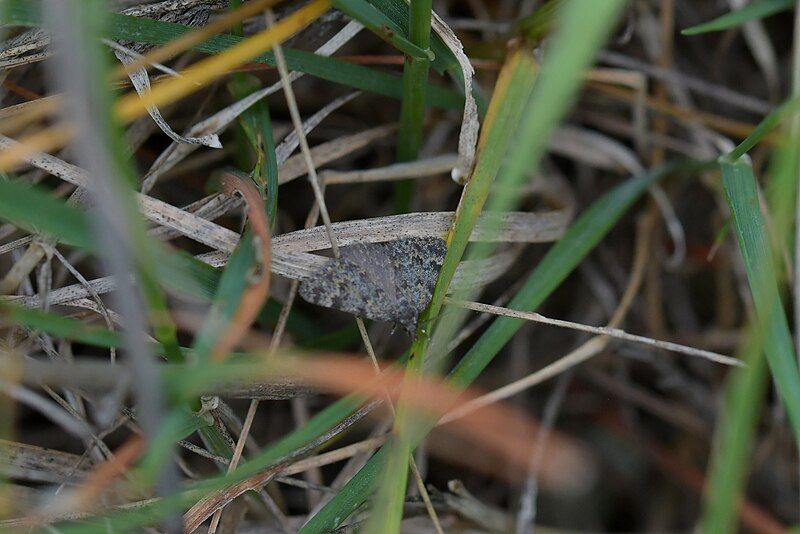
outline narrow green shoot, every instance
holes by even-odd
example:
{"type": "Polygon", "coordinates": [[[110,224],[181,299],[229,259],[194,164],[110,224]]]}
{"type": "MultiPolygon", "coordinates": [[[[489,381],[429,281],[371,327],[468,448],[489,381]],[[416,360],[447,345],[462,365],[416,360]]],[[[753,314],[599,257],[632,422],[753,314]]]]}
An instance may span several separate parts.
{"type": "MultiPolygon", "coordinates": [[[[403,91],[401,105],[400,130],[398,136],[397,160],[401,162],[415,160],[422,144],[425,110],[425,98],[430,61],[427,56],[423,58],[407,56],[405,59],[402,86],[403,91]]],[[[409,40],[422,50],[429,51],[430,47],[431,12],[432,4],[431,0],[410,0],[409,40]]],[[[395,209],[399,212],[407,211],[413,191],[413,182],[406,180],[397,183],[395,191],[395,209]]]]}
{"type": "Polygon", "coordinates": [[[701,24],[682,30],[682,35],[695,35],[712,32],[720,31],[739,26],[750,20],[761,19],[790,9],[797,3],[793,0],[762,0],[753,3],[742,8],[732,11],[705,23],[701,24]]]}

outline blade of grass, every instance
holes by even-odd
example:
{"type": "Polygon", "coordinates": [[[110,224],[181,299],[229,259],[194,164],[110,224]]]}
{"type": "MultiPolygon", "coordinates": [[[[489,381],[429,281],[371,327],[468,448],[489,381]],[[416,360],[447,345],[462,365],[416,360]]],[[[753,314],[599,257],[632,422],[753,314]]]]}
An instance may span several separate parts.
{"type": "MultiPolygon", "coordinates": [[[[456,83],[458,87],[464,87],[464,81],[459,62],[454,53],[447,45],[439,34],[435,31],[430,34],[430,49],[434,56],[430,65],[440,74],[448,73],[456,83]]],[[[409,19],[410,9],[407,0],[367,0],[385,15],[392,20],[397,27],[408,37],[409,19]]],[[[487,103],[482,93],[477,90],[477,86],[473,82],[473,95],[476,101],[479,115],[483,116],[487,108],[487,103]]],[[[433,90],[438,86],[428,85],[428,92],[433,90]]]]}
{"type": "MultiPolygon", "coordinates": [[[[262,99],[240,117],[237,146],[240,156],[237,160],[241,169],[249,170],[248,146],[255,155],[255,164],[252,168],[251,176],[265,202],[268,220],[271,228],[274,224],[277,213],[278,183],[278,164],[270,114],[268,104],[262,99]]],[[[241,100],[260,88],[260,81],[255,77],[237,73],[231,85],[232,92],[237,99],[241,100]]]]}
{"type": "MultiPolygon", "coordinates": [[[[127,353],[126,361],[133,375],[132,387],[137,405],[137,418],[147,438],[161,431],[166,404],[161,385],[161,378],[147,339],[148,319],[154,328],[157,339],[165,346],[167,359],[178,362],[183,358],[177,342],[176,329],[167,312],[165,299],[151,270],[155,260],[147,254],[152,250],[131,187],[135,182],[129,165],[121,131],[112,114],[111,94],[106,83],[110,70],[107,57],[97,45],[106,21],[103,1],[61,0],[47,3],[46,19],[55,39],[66,53],[58,62],[49,64],[53,80],[71,104],[60,109],[65,119],[75,125],[79,133],[72,142],[76,158],[93,178],[91,191],[97,208],[93,218],[93,236],[98,244],[98,254],[118,280],[118,290],[113,297],[114,305],[124,319],[126,327],[122,335],[127,353]]],[[[178,484],[177,468],[170,461],[163,465],[158,478],[158,491],[168,493],[178,484]]]]}
{"type": "Polygon", "coordinates": [[[71,339],[80,343],[107,348],[111,347],[118,348],[122,346],[122,341],[119,333],[100,327],[88,325],[78,320],[34,309],[19,307],[7,302],[0,301],[0,317],[3,323],[7,324],[11,322],[28,328],[42,331],[56,337],[71,339]]]}
{"type": "Polygon", "coordinates": [[[735,532],[738,506],[743,494],[743,487],[750,464],[749,459],[753,444],[755,431],[768,383],[767,365],[762,350],[762,341],[756,336],[750,335],[742,357],[748,367],[732,371],[725,389],[725,404],[714,442],[715,446],[710,465],[704,497],[704,509],[701,523],[703,532],[735,532]]]}
{"type": "MultiPolygon", "coordinates": [[[[588,67],[595,51],[602,43],[624,2],[608,2],[589,11],[581,1],[565,4],[559,14],[559,29],[547,53],[541,76],[537,80],[533,75],[535,61],[522,46],[518,51],[522,76],[519,80],[509,80],[510,90],[519,92],[494,114],[491,107],[484,127],[490,130],[502,130],[507,142],[513,138],[518,142],[517,149],[511,151],[506,169],[495,188],[489,207],[493,211],[506,211],[519,200],[514,193],[528,176],[528,171],[537,168],[548,138],[566,112],[578,90],[584,70],[588,67]]],[[[465,189],[448,240],[448,250],[429,306],[420,317],[420,328],[412,349],[409,373],[420,373],[426,358],[438,360],[436,353],[429,355],[429,336],[426,329],[438,316],[455,269],[465,250],[468,238],[488,196],[496,171],[486,177],[478,172],[482,161],[498,160],[490,168],[501,161],[507,145],[495,145],[487,135],[481,144],[476,170],[465,189]]],[[[429,422],[421,427],[402,399],[398,406],[394,430],[398,438],[383,446],[390,451],[383,481],[378,491],[369,525],[394,532],[399,530],[407,473],[403,461],[417,444],[412,437],[431,427],[429,422]]],[[[444,347],[454,333],[463,315],[458,312],[437,324],[431,347],[444,347]]],[[[478,254],[485,254],[490,247],[476,247],[478,254]]],[[[334,506],[335,498],[328,506],[334,506]]]]}
{"type": "MultiPolygon", "coordinates": [[[[728,380],[725,399],[715,442],[715,447],[709,464],[702,519],[703,531],[722,532],[735,530],[736,518],[740,510],[739,503],[745,492],[750,456],[758,421],[759,410],[763,403],[768,380],[767,365],[763,352],[763,339],[758,339],[757,330],[751,318],[750,334],[744,352],[748,361],[748,371],[734,371],[728,380]]],[[[784,266],[781,250],[790,250],[794,220],[798,156],[790,140],[793,129],[789,128],[790,136],[782,136],[782,142],[772,157],[768,174],[772,178],[765,189],[768,211],[772,216],[771,237],[777,267],[784,266]]],[[[750,136],[728,156],[740,157],[760,139],[758,132],[770,128],[773,122],[768,115],[758,126],[750,136]]],[[[784,271],[779,274],[781,289],[791,275],[784,271]]]]}
{"type": "MultiPolygon", "coordinates": [[[[532,90],[537,71],[537,64],[531,52],[521,46],[510,55],[499,77],[484,126],[481,148],[473,174],[465,188],[452,226],[447,237],[448,248],[429,307],[420,317],[419,333],[412,347],[412,357],[408,367],[409,373],[421,373],[429,340],[430,328],[442,307],[444,297],[468,243],[473,228],[482,209],[516,129],[523,109],[532,90]]],[[[411,451],[410,445],[406,440],[394,439],[387,442],[386,446],[394,452],[388,456],[391,460],[387,468],[386,484],[379,489],[370,522],[367,526],[368,531],[398,529],[402,516],[402,498],[405,493],[407,470],[407,458],[411,451]]],[[[410,415],[402,398],[398,407],[394,430],[395,434],[407,434],[410,415]]]]}
{"type": "Polygon", "coordinates": [[[406,39],[403,30],[380,11],[365,0],[332,0],[334,7],[361,23],[368,29],[378,36],[409,56],[415,58],[433,60],[433,53],[406,39]]]}
{"type": "Polygon", "coordinates": [[[734,160],[739,158],[748,152],[759,143],[781,123],[784,119],[788,118],[800,108],[800,100],[796,99],[792,99],[778,106],[758,123],[748,136],[727,156],[734,160]]]}
{"type": "MultiPolygon", "coordinates": [[[[246,138],[256,157],[256,164],[252,171],[252,177],[262,196],[266,198],[266,210],[270,227],[274,226],[277,209],[278,177],[278,164],[275,152],[275,146],[271,120],[268,105],[265,100],[261,100],[243,114],[240,120],[240,127],[238,131],[240,140],[246,138]]],[[[233,96],[240,100],[259,89],[261,84],[257,77],[247,75],[243,73],[237,73],[231,83],[233,96]]],[[[244,143],[239,142],[237,147],[241,155],[240,160],[240,166],[245,165],[247,148],[244,143]]],[[[231,29],[234,36],[244,37],[243,23],[239,22],[231,29]]],[[[241,7],[241,0],[229,0],[229,11],[233,13],[241,7]]]]}
{"type": "Polygon", "coordinates": [[[219,336],[228,325],[237,310],[242,296],[248,286],[248,277],[251,270],[256,264],[256,252],[251,234],[246,233],[231,256],[220,278],[212,305],[201,328],[192,345],[199,362],[206,363],[210,360],[212,351],[219,336]]]}
{"type": "Polygon", "coordinates": [[[725,30],[734,27],[741,25],[748,21],[753,20],[760,19],[791,9],[795,4],[795,0],[762,0],[742,8],[725,14],[710,21],[682,30],[680,34],[687,35],[694,35],[725,30]]]}
{"type": "MultiPolygon", "coordinates": [[[[410,12],[409,3],[404,0],[369,0],[367,1],[393,22],[395,28],[398,28],[406,38],[410,38],[408,32],[410,20],[410,12]]],[[[457,79],[457,75],[460,71],[458,67],[458,61],[451,51],[437,34],[433,33],[430,36],[430,49],[434,56],[431,62],[431,66],[435,68],[440,74],[450,70],[457,79]]]]}
{"type": "MultiPolygon", "coordinates": [[[[427,85],[430,62],[429,57],[416,57],[406,56],[404,61],[403,80],[402,84],[403,94],[401,102],[400,125],[397,142],[397,161],[402,162],[416,160],[422,143],[425,108],[425,90],[427,85]]],[[[432,0],[410,0],[409,40],[421,49],[429,52],[430,44],[432,0]]],[[[397,212],[407,211],[413,193],[414,181],[404,180],[395,183],[395,208],[397,212]]]]}
{"type": "Polygon", "coordinates": [[[773,256],[766,233],[751,163],[741,158],[736,161],[724,156],[720,161],[725,191],[744,262],[756,312],[759,334],[763,340],[764,351],[780,396],[783,402],[797,441],[800,442],[800,374],[785,313],[781,302],[773,256]]]}
{"type": "Polygon", "coordinates": [[[41,232],[57,239],[66,244],[88,249],[93,248],[93,242],[88,223],[82,212],[53,197],[42,188],[29,186],[12,180],[6,181],[0,180],[0,218],[10,222],[33,233],[41,232]]]}

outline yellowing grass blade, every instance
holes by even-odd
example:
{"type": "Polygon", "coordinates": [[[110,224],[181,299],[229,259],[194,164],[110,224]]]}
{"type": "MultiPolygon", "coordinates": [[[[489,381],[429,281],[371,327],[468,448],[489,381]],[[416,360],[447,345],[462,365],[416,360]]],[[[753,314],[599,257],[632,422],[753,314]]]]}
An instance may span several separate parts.
{"type": "Polygon", "coordinates": [[[330,0],[315,0],[306,6],[287,17],[271,28],[260,33],[219,54],[201,61],[182,73],[183,77],[169,79],[155,86],[152,91],[141,97],[135,93],[131,93],[121,98],[115,106],[115,113],[120,120],[128,122],[145,113],[148,106],[163,106],[193,92],[206,85],[230,69],[243,64],[249,60],[271,49],[275,44],[283,41],[318,18],[331,7],[330,0]]]}
{"type": "Polygon", "coordinates": [[[22,139],[12,148],[6,150],[0,151],[0,172],[8,172],[13,170],[29,156],[36,153],[43,152],[47,152],[63,146],[67,144],[76,132],[74,125],[67,123],[60,123],[57,125],[29,135],[22,139]]]}

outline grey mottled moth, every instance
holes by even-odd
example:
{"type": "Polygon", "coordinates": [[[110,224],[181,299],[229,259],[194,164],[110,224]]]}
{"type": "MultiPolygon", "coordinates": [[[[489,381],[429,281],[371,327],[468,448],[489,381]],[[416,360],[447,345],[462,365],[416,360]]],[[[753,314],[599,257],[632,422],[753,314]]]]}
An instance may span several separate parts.
{"type": "Polygon", "coordinates": [[[303,299],[314,304],[350,313],[359,317],[400,324],[410,333],[416,329],[418,317],[428,304],[446,252],[446,242],[437,238],[414,238],[400,239],[383,243],[349,245],[340,249],[340,257],[329,261],[311,276],[300,283],[299,292],[303,299]]]}

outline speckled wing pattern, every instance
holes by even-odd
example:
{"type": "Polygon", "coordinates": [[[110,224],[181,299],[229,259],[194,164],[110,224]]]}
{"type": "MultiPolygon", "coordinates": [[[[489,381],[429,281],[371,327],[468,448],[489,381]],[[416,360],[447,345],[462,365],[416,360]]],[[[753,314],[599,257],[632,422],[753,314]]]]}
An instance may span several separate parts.
{"type": "Polygon", "coordinates": [[[347,312],[362,318],[399,323],[410,332],[415,329],[419,313],[428,305],[446,250],[445,241],[435,238],[405,238],[383,243],[353,245],[341,248],[340,258],[330,260],[312,276],[300,283],[299,292],[304,300],[314,304],[347,312]]]}

